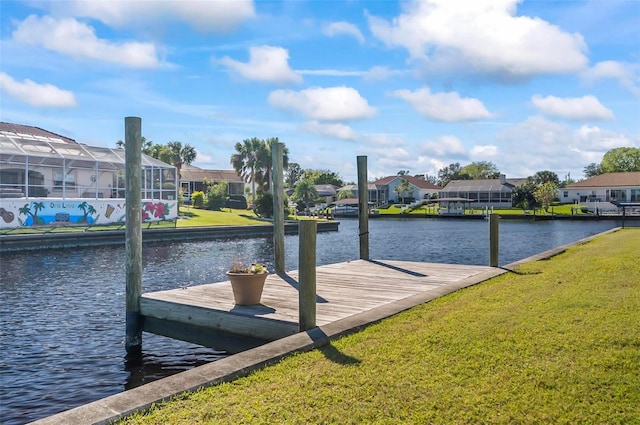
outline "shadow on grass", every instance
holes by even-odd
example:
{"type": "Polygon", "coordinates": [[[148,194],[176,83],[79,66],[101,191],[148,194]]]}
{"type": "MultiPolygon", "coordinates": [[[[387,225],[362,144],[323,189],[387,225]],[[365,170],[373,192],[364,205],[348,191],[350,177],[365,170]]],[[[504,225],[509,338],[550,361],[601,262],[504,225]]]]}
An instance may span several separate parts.
{"type": "Polygon", "coordinates": [[[507,267],[496,267],[498,268],[517,275],[535,275],[543,273],[539,271],[523,272],[518,271],[506,268],[507,267]]]}
{"type": "Polygon", "coordinates": [[[357,365],[361,363],[361,360],[345,354],[341,352],[330,343],[325,345],[318,348],[319,351],[322,352],[325,357],[326,358],[331,361],[343,365],[357,365]]]}

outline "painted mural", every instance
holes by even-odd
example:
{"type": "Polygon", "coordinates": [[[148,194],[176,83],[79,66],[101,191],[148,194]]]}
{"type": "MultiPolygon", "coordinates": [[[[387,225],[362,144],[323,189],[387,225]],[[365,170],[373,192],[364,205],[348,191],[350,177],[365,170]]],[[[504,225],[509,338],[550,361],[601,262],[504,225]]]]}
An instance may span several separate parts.
{"type": "MultiPolygon", "coordinates": [[[[126,216],[126,205],[123,199],[96,200],[44,199],[29,200],[23,199],[3,199],[0,203],[0,228],[8,228],[42,226],[89,225],[124,223],[126,216]]],[[[161,201],[144,201],[141,206],[141,217],[144,222],[162,221],[176,218],[178,210],[177,202],[170,203],[161,201]]]]}

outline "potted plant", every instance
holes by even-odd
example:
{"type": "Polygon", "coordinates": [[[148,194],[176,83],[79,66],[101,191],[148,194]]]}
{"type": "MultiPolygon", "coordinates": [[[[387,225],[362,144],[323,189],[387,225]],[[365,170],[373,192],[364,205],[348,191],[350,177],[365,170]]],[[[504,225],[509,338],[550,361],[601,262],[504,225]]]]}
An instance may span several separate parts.
{"type": "Polygon", "coordinates": [[[264,285],[268,272],[266,266],[262,264],[256,263],[246,266],[239,262],[234,261],[230,269],[226,274],[230,280],[236,305],[253,305],[260,304],[260,301],[264,285]]]}

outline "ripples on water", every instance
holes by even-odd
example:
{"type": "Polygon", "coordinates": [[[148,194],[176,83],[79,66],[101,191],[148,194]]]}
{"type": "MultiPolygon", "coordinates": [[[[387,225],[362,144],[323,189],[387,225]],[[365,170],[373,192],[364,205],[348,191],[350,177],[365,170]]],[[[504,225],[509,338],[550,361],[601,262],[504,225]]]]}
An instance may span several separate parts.
{"type": "MultiPolygon", "coordinates": [[[[224,352],[145,333],[143,337],[143,361],[138,364],[127,363],[124,356],[125,266],[125,248],[100,247],[94,248],[0,255],[0,298],[2,305],[0,336],[2,355],[0,362],[0,417],[3,424],[21,424],[81,405],[223,357],[224,352]]],[[[369,221],[371,258],[467,264],[488,264],[488,226],[485,220],[452,220],[378,219],[369,221]]],[[[273,269],[273,246],[271,238],[143,245],[143,291],[147,292],[226,280],[225,273],[233,259],[263,262],[273,269]]],[[[514,222],[505,220],[500,223],[500,264],[506,264],[614,227],[616,222],[514,222]]],[[[338,232],[317,234],[317,265],[353,260],[359,258],[358,220],[342,220],[338,232]]],[[[298,236],[287,236],[285,240],[286,269],[298,269],[298,236]]]]}

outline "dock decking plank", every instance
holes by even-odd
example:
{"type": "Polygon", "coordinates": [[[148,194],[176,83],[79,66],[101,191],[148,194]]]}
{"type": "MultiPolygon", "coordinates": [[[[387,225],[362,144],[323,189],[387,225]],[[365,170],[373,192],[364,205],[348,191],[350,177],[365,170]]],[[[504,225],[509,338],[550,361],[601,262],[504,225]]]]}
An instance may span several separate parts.
{"type": "MultiPolygon", "coordinates": [[[[267,277],[262,298],[262,305],[257,306],[235,307],[230,282],[222,282],[148,293],[141,296],[141,312],[144,316],[213,328],[240,334],[268,339],[276,339],[296,332],[298,327],[298,271],[292,271],[283,276],[272,274],[267,277]]],[[[449,264],[412,262],[391,260],[355,260],[350,262],[332,264],[316,267],[317,310],[316,323],[320,326],[451,283],[455,283],[475,275],[488,271],[491,267],[449,264]]]]}

